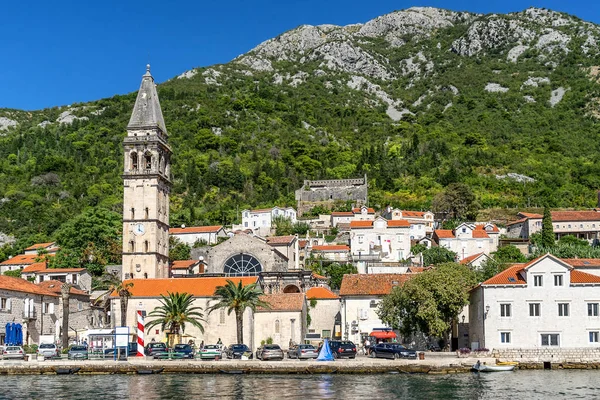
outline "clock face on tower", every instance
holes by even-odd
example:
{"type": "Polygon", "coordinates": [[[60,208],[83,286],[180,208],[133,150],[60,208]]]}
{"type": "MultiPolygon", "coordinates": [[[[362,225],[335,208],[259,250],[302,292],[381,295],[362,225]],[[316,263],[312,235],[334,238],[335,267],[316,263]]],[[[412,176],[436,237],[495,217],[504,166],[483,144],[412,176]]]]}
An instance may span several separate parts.
{"type": "Polygon", "coordinates": [[[134,226],[133,233],[136,235],[143,235],[145,232],[145,226],[141,223],[139,223],[134,226]]]}

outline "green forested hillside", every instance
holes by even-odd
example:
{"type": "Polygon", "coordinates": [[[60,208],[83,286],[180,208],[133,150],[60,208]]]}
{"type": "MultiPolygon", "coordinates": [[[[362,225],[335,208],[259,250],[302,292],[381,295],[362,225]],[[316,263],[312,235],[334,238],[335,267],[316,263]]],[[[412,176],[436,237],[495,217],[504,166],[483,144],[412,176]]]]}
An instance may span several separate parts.
{"type": "MultiPolygon", "coordinates": [[[[599,28],[571,16],[534,9],[515,14],[485,16],[428,9],[411,9],[351,27],[300,27],[267,42],[228,64],[196,69],[159,85],[158,90],[173,152],[171,224],[239,223],[238,210],[250,207],[294,205],[294,192],[306,178],[349,178],[369,174],[370,204],[378,209],[387,205],[416,209],[430,208],[433,196],[452,182],[464,182],[472,188],[481,208],[547,205],[554,207],[593,207],[600,184],[599,125],[596,118],[600,88],[594,75],[600,62],[596,38],[600,44],[599,28]],[[530,181],[496,177],[509,173],[525,175],[530,181]],[[565,91],[563,97],[552,106],[550,99],[565,91]]],[[[33,242],[60,237],[59,228],[90,206],[121,213],[122,141],[135,98],[135,93],[94,102],[31,112],[0,110],[0,116],[19,122],[0,137],[0,231],[18,237],[13,253],[33,242]],[[84,119],[65,120],[65,113],[84,119]]]]}

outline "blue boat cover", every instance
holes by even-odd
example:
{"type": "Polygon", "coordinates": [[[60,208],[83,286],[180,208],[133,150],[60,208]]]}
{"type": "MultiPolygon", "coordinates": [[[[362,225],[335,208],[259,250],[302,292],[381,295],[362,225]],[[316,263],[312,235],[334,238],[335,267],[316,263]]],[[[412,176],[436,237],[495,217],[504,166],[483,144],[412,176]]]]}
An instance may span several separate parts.
{"type": "Polygon", "coordinates": [[[317,361],[334,361],[334,358],[329,345],[328,339],[325,339],[323,346],[322,346],[318,356],[317,361]]]}

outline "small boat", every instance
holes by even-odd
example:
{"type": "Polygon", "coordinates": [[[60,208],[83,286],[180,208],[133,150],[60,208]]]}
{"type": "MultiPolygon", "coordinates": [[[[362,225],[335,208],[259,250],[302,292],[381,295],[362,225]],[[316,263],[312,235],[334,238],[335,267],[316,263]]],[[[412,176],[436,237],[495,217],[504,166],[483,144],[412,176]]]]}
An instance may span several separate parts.
{"type": "Polygon", "coordinates": [[[472,368],[474,371],[483,372],[493,372],[510,371],[514,370],[515,366],[516,365],[490,365],[482,364],[479,362],[475,363],[472,368]]]}
{"type": "Polygon", "coordinates": [[[163,372],[164,368],[159,368],[161,369],[140,369],[136,370],[136,373],[140,375],[157,374],[159,374],[163,372]]]}
{"type": "Polygon", "coordinates": [[[64,375],[75,374],[82,368],[56,368],[55,371],[57,375],[64,375]]]}

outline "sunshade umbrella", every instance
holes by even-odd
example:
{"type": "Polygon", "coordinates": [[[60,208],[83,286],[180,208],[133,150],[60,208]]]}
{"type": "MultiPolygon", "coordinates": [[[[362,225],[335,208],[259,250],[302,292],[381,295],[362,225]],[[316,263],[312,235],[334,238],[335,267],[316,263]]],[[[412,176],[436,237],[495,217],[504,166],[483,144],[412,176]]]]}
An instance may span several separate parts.
{"type": "Polygon", "coordinates": [[[11,328],[11,324],[10,322],[6,324],[5,331],[5,344],[10,345],[11,343],[11,335],[12,331],[11,328]]]}
{"type": "Polygon", "coordinates": [[[23,335],[22,326],[21,324],[17,324],[16,327],[15,344],[21,346],[23,343],[23,335]]]}

